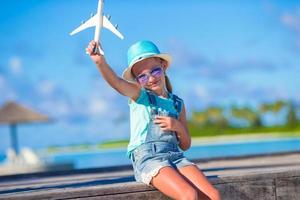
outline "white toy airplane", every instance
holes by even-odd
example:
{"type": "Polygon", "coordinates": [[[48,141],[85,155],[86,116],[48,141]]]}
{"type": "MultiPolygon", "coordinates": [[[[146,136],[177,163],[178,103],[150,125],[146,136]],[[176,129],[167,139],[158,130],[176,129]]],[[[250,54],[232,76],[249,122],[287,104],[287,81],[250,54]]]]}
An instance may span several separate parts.
{"type": "MultiPolygon", "coordinates": [[[[99,0],[98,2],[98,6],[97,13],[88,20],[85,22],[80,26],[70,33],[70,35],[73,35],[85,29],[95,26],[95,28],[94,41],[99,42],[100,34],[100,32],[103,26],[109,30],[119,37],[119,38],[124,39],[123,35],[117,30],[117,24],[116,26],[112,25],[110,21],[109,20],[110,17],[108,15],[108,19],[105,15],[104,17],[102,10],[103,10],[103,0],[99,0]]],[[[104,53],[102,49],[100,47],[99,49],[100,54],[104,55],[104,53]]],[[[96,48],[92,51],[95,53],[99,50],[97,48],[96,48]]]]}

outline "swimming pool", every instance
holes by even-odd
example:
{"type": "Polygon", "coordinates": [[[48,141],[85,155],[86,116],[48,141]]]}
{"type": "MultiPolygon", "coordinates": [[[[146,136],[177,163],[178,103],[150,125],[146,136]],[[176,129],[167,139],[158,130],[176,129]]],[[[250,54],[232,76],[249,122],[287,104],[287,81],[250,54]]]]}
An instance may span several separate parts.
{"type": "MultiPolygon", "coordinates": [[[[190,159],[197,159],[212,158],[233,156],[256,155],[258,154],[275,153],[296,151],[300,151],[300,138],[285,138],[283,139],[267,139],[256,141],[242,141],[230,142],[214,144],[205,144],[192,146],[189,150],[185,152],[186,157],[190,159]]],[[[47,158],[46,159],[52,162],[58,163],[67,162],[73,162],[76,169],[113,166],[130,164],[130,160],[126,156],[126,149],[116,149],[114,150],[103,150],[87,152],[79,153],[71,153],[57,154],[47,158]]]]}

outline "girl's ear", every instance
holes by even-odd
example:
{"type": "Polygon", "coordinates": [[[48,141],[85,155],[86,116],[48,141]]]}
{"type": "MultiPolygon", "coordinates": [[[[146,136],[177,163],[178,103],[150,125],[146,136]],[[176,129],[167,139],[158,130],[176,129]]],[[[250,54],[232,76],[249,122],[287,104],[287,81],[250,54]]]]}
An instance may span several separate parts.
{"type": "Polygon", "coordinates": [[[164,69],[166,69],[167,63],[168,62],[163,59],[161,59],[161,63],[164,69]]]}

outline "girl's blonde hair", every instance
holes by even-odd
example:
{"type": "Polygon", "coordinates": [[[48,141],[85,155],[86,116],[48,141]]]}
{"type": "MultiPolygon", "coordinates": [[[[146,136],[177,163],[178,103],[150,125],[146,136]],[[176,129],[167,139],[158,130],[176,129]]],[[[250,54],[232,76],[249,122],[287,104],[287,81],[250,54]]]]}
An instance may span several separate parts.
{"type": "Polygon", "coordinates": [[[165,82],[166,88],[169,93],[172,93],[172,85],[168,76],[165,74],[165,82]]]}
{"type": "MultiPolygon", "coordinates": [[[[172,93],[173,89],[172,91],[172,85],[169,78],[165,72],[165,84],[166,88],[169,93],[172,93]]],[[[157,58],[159,59],[161,63],[163,62],[167,62],[163,59],[161,58],[157,58]]]]}

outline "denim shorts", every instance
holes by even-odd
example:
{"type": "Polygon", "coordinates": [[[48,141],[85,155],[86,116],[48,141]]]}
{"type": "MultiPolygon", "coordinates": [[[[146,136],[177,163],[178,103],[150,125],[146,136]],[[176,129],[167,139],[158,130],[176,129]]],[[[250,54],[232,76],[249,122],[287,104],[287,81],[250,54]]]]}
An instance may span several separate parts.
{"type": "Polygon", "coordinates": [[[159,172],[159,170],[166,166],[171,167],[175,169],[178,169],[185,166],[192,165],[196,165],[183,156],[183,152],[179,151],[178,145],[173,143],[160,141],[156,141],[152,142],[145,143],[136,148],[131,154],[131,158],[134,170],[134,174],[136,181],[146,183],[144,184],[150,185],[152,178],[156,176],[159,172]]]}

